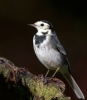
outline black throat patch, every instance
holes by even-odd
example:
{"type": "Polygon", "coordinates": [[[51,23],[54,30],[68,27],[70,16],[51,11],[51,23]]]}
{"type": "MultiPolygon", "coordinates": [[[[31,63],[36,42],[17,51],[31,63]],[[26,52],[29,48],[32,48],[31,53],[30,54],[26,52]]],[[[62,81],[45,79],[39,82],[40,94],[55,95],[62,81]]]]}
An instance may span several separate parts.
{"type": "Polygon", "coordinates": [[[47,32],[42,32],[43,36],[44,35],[48,34],[48,30],[47,32]]]}
{"type": "Polygon", "coordinates": [[[35,35],[35,44],[38,45],[39,48],[39,46],[46,38],[46,36],[44,35],[41,36],[35,35]]]}

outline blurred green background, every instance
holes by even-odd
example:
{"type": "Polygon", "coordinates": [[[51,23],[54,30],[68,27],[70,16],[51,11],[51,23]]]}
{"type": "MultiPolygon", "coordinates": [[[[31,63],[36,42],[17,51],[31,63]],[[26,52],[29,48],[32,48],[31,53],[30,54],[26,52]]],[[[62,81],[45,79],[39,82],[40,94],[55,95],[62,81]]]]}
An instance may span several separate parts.
{"type": "MultiPolygon", "coordinates": [[[[87,1],[85,0],[59,0],[0,0],[0,56],[2,56],[12,61],[16,66],[20,67],[24,67],[34,74],[38,75],[39,74],[45,74],[47,70],[38,60],[35,55],[33,48],[33,46],[32,39],[37,30],[27,25],[35,22],[39,20],[46,20],[50,21],[53,25],[59,38],[65,49],[68,55],[69,60],[71,65],[72,73],[73,76],[83,92],[86,97],[87,97],[87,88],[86,90],[87,84],[87,37],[87,1]]],[[[62,75],[58,73],[56,76],[57,77],[62,79],[66,84],[66,90],[65,95],[73,97],[72,98],[72,100],[77,100],[76,96],[75,95],[69,85],[62,76],[62,75]]],[[[48,75],[51,76],[51,75],[53,72],[48,75]]]]}

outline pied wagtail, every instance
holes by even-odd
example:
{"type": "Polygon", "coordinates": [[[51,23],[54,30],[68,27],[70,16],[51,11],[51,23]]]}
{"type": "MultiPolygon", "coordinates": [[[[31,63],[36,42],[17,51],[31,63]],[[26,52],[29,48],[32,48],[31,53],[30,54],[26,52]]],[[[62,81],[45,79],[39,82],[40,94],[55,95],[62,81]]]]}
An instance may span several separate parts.
{"type": "Polygon", "coordinates": [[[33,24],[27,24],[30,25],[36,28],[37,29],[37,33],[34,35],[33,40],[33,45],[35,53],[40,62],[45,66],[48,70],[45,76],[47,76],[49,72],[49,70],[56,70],[54,74],[52,76],[53,78],[58,71],[62,73],[62,74],[68,82],[76,95],[79,99],[85,99],[85,98],[82,92],[72,76],[71,73],[70,65],[68,60],[66,52],[60,42],[57,36],[52,24],[49,21],[43,20],[39,21],[38,21],[33,24]]]}

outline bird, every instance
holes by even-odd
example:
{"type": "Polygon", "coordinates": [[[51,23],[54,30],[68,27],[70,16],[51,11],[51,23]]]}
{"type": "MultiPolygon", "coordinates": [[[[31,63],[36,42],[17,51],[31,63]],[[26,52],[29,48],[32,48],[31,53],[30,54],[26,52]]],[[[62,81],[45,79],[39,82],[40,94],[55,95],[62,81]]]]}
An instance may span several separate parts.
{"type": "Polygon", "coordinates": [[[55,70],[54,75],[53,73],[52,77],[56,77],[55,76],[58,71],[62,73],[62,74],[68,82],[71,87],[76,95],[78,99],[85,99],[84,95],[79,87],[75,81],[71,74],[71,69],[70,65],[66,52],[64,48],[60,42],[55,31],[53,26],[49,21],[45,20],[42,20],[38,21],[33,24],[27,24],[34,27],[37,29],[37,33],[34,35],[33,40],[33,47],[36,55],[38,59],[48,70],[45,76],[46,78],[50,70],[55,70]]]}

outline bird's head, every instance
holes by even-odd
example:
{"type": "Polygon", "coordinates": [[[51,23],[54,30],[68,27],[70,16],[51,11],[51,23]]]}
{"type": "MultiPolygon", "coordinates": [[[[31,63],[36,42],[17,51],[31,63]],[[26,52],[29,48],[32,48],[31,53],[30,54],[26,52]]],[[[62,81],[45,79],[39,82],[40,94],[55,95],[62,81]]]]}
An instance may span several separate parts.
{"type": "Polygon", "coordinates": [[[33,24],[28,24],[31,26],[35,27],[38,31],[39,32],[49,32],[47,33],[51,32],[55,31],[54,30],[53,26],[50,22],[45,20],[40,20],[42,21],[38,21],[33,24]]]}

